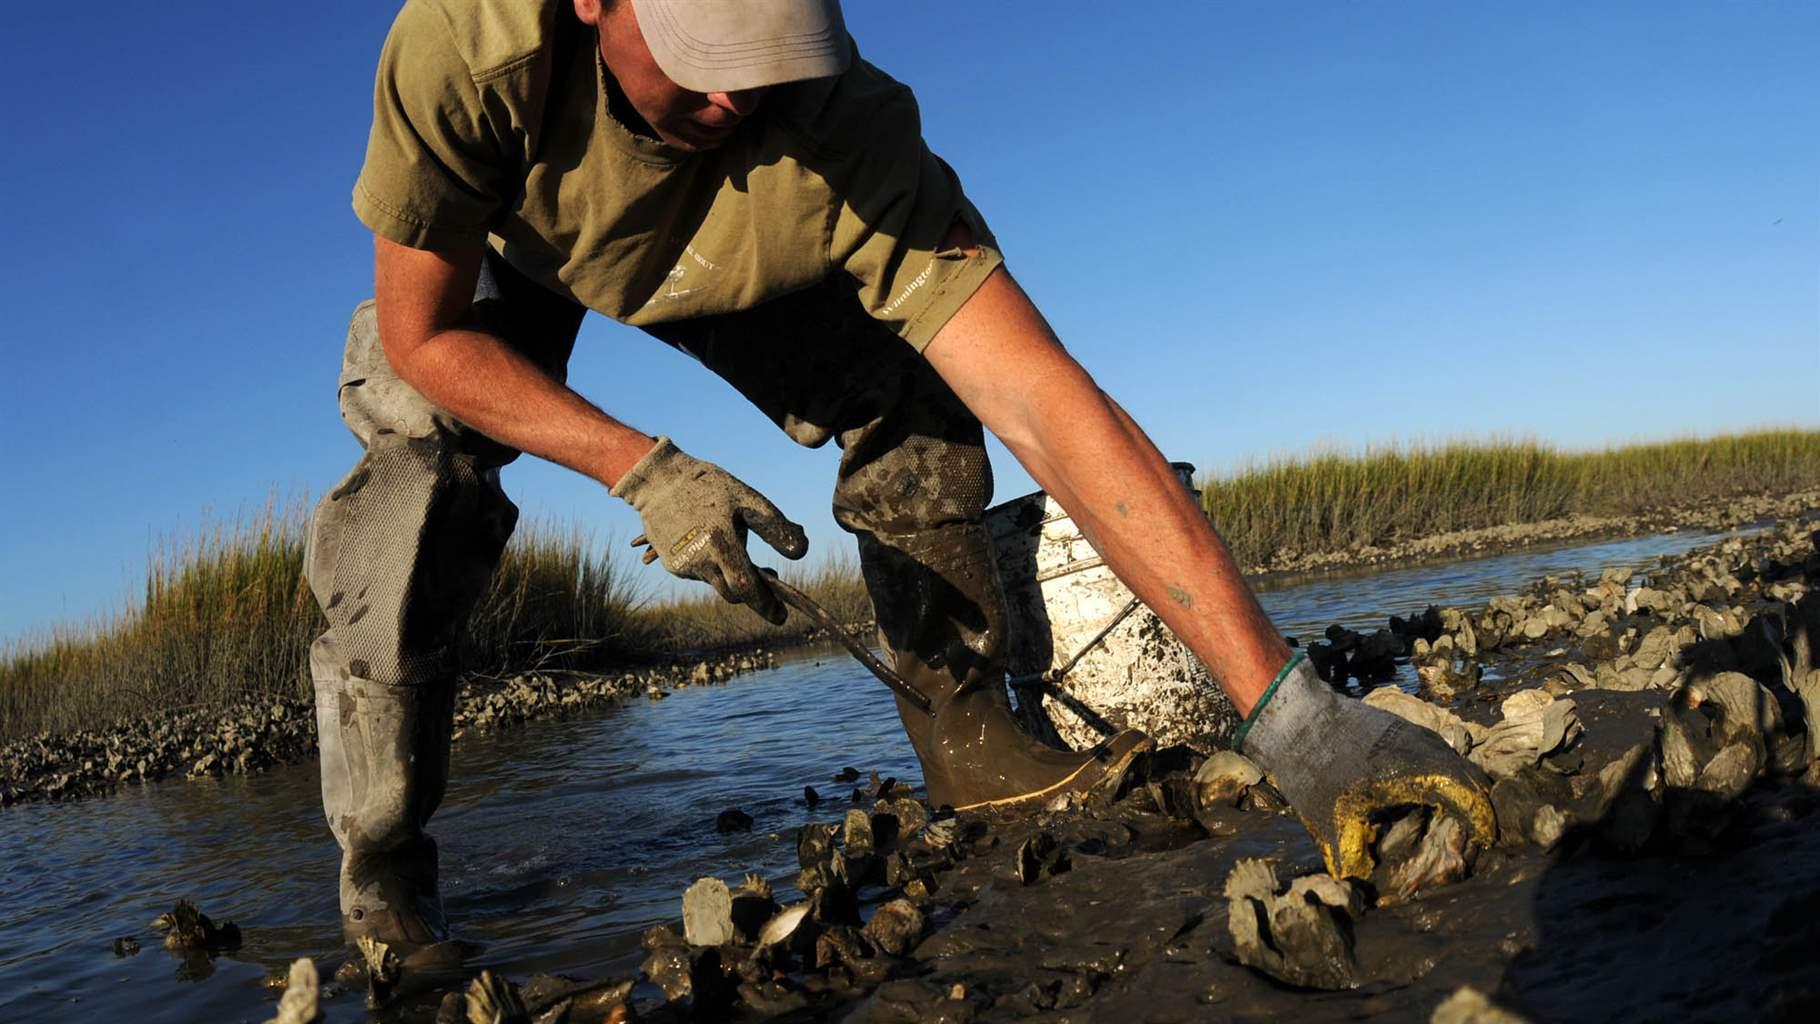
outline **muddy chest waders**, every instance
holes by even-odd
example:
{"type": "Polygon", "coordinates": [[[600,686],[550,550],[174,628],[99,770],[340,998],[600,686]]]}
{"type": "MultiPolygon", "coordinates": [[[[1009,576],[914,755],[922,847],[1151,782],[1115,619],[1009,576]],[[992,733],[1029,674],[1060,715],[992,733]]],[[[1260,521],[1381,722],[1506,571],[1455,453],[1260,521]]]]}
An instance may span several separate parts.
{"type": "MultiPolygon", "coordinates": [[[[337,392],[342,418],[366,450],[352,471],[315,508],[305,561],[308,580],[329,624],[309,653],[317,707],[324,812],[342,850],[340,909],[348,938],[367,935],[410,949],[447,938],[439,892],[437,846],[424,829],[445,794],[460,631],[490,579],[517,519],[517,509],[500,488],[499,469],[519,454],[473,431],[439,410],[393,373],[380,346],[373,304],[356,308],[347,339],[337,392]]],[[[583,311],[527,281],[489,254],[482,268],[472,312],[477,321],[560,378],[583,311]]]]}
{"type": "MultiPolygon", "coordinates": [[[[833,439],[842,450],[834,499],[835,519],[859,539],[862,572],[877,612],[881,640],[896,669],[928,699],[932,714],[899,700],[900,716],[921,763],[932,802],[961,808],[1031,806],[1114,782],[1150,742],[1138,732],[1120,733],[1088,751],[1064,752],[1031,740],[1016,726],[1004,690],[1004,614],[981,521],[992,487],[981,427],[918,353],[864,313],[850,290],[830,282],[739,313],[659,325],[648,332],[699,360],[734,386],[799,444],[816,448],[833,439]]],[[[325,815],[343,851],[340,900],[344,931],[412,947],[447,937],[438,888],[437,848],[425,828],[444,795],[460,630],[487,586],[516,521],[517,510],[500,487],[498,471],[520,453],[461,425],[395,376],[384,358],[370,301],[357,308],[348,336],[338,394],[343,419],[367,450],[350,474],[316,506],[305,569],[330,626],[309,652],[317,700],[325,815]]],[[[475,320],[561,380],[584,310],[532,283],[489,252],[472,309],[475,320]]]]}
{"type": "Polygon", "coordinates": [[[861,567],[889,663],[932,705],[928,713],[899,698],[899,716],[921,763],[930,801],[959,809],[1030,806],[1113,782],[1150,743],[1139,732],[1123,732],[1084,752],[1061,751],[1032,740],[1017,725],[1004,690],[1005,615],[982,519],[993,489],[982,427],[918,352],[864,313],[849,291],[831,282],[738,314],[661,325],[650,332],[696,358],[740,391],[797,443],[813,448],[834,440],[842,452],[833,501],[835,520],[858,539],[861,567]]]}

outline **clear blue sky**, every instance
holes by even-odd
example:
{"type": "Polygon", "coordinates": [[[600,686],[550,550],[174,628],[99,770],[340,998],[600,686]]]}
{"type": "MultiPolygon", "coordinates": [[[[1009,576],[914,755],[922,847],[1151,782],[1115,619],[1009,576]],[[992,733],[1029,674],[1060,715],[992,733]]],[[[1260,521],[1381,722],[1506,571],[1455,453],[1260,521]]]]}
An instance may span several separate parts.
{"type": "MultiPolygon", "coordinates": [[[[1820,424],[1820,5],[1811,3],[847,3],[861,52],[918,91],[929,140],[957,169],[1000,237],[1011,265],[1073,351],[1173,456],[1216,470],[1315,446],[1515,433],[1573,448],[1774,424],[1820,424]]],[[[370,240],[347,205],[369,126],[372,69],[393,5],[338,3],[10,4],[0,26],[0,78],[7,101],[7,264],[0,278],[5,519],[0,544],[0,639],[117,608],[138,585],[151,542],[282,493],[329,488],[359,454],[335,415],[334,382],[348,311],[370,290],[370,240]]],[[[591,317],[570,380],[607,409],[741,475],[809,526],[815,556],[848,544],[827,513],[835,453],[799,451],[716,380],[637,332],[591,317]]],[[[582,478],[523,459],[506,482],[527,512],[589,522],[622,545],[637,529],[635,515],[582,478]]],[[[1000,449],[1000,498],[1030,486],[1000,449]]]]}

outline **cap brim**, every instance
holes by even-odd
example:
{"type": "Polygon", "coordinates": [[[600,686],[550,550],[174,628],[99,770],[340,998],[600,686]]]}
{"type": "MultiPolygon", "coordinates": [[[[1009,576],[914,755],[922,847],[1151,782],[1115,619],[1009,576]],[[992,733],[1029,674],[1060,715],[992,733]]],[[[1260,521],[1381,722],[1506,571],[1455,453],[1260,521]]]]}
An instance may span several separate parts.
{"type": "Polygon", "coordinates": [[[646,42],[660,69],[679,86],[702,93],[729,92],[840,74],[849,66],[851,48],[837,0],[632,0],[646,42]]]}

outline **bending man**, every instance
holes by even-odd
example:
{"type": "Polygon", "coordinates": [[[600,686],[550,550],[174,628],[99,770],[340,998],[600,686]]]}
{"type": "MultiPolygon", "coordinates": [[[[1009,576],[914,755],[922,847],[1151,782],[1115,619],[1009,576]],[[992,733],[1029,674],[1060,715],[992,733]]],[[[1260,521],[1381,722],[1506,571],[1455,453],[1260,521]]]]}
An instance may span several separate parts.
{"type": "Polygon", "coordinates": [[[424,830],[446,784],[457,634],[497,563],[517,514],[499,486],[499,469],[524,451],[589,475],[639,511],[651,550],[666,568],[778,622],[785,613],[745,552],[748,530],[793,559],[807,548],[802,530],[734,476],[604,412],[565,384],[565,364],[586,308],[643,329],[724,377],[799,444],[840,446],[834,517],[854,534],[887,655],[935,709],[899,708],[933,803],[964,807],[1025,805],[1115,779],[1149,741],[1125,732],[1083,753],[1054,750],[1022,735],[1009,712],[1002,680],[1004,625],[981,520],[991,489],[982,423],[1072,515],[1114,571],[1203,659],[1242,715],[1242,747],[1273,773],[1338,872],[1363,871],[1368,814],[1387,803],[1431,803],[1463,814],[1487,842],[1493,825],[1481,778],[1435,737],[1334,694],[1292,655],[1243,582],[1230,555],[1149,439],[1068,354],[1004,265],[995,240],[950,168],[926,148],[911,92],[859,58],[834,0],[406,0],[381,53],[370,142],[354,195],[355,212],[375,234],[375,297],[355,310],[338,389],[342,416],[367,450],[353,472],[317,506],[307,560],[310,581],[331,625],[311,649],[321,738],[325,811],[343,850],[341,905],[345,929],[411,947],[445,939],[433,842],[424,830]]]}

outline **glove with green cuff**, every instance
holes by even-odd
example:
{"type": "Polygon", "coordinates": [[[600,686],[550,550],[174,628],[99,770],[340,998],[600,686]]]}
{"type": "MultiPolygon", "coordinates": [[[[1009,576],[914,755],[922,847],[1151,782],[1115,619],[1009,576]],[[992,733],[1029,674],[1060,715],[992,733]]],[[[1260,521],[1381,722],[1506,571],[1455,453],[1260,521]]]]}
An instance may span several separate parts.
{"type": "Polygon", "coordinates": [[[1233,747],[1275,775],[1280,789],[1320,847],[1329,873],[1339,878],[1369,878],[1375,866],[1373,848],[1379,826],[1372,817],[1396,807],[1426,806],[1456,818],[1480,849],[1490,848],[1498,833],[1486,777],[1434,733],[1388,713],[1335,693],[1311,668],[1300,651],[1291,658],[1236,732],[1233,747]]]}
{"type": "Polygon", "coordinates": [[[639,512],[646,531],[632,542],[634,546],[649,545],[643,561],[658,559],[674,576],[707,582],[728,602],[746,605],[773,624],[782,624],[787,612],[751,561],[745,546],[748,527],[789,559],[800,559],[807,551],[807,539],[802,527],[786,518],[769,500],[719,467],[681,452],[667,437],[659,437],[656,446],[628,470],[610,491],[639,512]]]}

